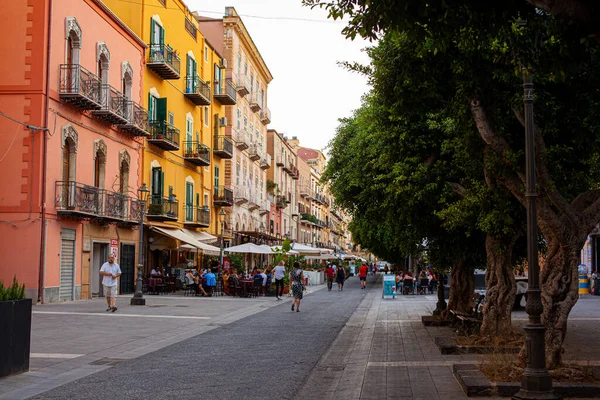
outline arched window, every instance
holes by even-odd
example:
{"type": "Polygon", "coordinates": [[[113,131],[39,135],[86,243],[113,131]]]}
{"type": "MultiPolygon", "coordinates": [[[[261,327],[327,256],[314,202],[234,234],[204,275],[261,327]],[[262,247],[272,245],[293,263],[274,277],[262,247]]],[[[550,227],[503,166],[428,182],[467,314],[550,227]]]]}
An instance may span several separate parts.
{"type": "Polygon", "coordinates": [[[94,142],[94,186],[103,190],[105,181],[105,173],[107,154],[107,147],[102,139],[96,139],[94,142]]]}
{"type": "Polygon", "coordinates": [[[101,103],[104,107],[108,107],[109,95],[110,93],[108,85],[109,84],[108,75],[110,63],[110,53],[105,43],[101,42],[98,42],[97,47],[97,74],[100,79],[102,85],[101,92],[101,103]]]}
{"type": "Polygon", "coordinates": [[[119,192],[126,195],[129,191],[129,183],[130,161],[130,157],[128,152],[124,149],[120,151],[119,156],[119,192]]]}

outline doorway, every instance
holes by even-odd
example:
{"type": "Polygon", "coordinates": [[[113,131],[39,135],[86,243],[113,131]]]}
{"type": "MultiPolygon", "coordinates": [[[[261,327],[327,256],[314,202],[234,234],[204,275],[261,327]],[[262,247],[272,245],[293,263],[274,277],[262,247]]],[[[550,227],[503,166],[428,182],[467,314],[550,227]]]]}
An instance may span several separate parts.
{"type": "Polygon", "coordinates": [[[120,259],[119,265],[121,270],[121,275],[119,280],[120,284],[120,294],[129,294],[134,292],[134,287],[135,279],[134,275],[135,271],[135,245],[129,244],[121,244],[120,259]]]}
{"type": "Polygon", "coordinates": [[[103,264],[107,262],[107,258],[109,253],[109,243],[94,243],[93,246],[91,274],[90,280],[91,284],[90,290],[93,297],[102,297],[104,296],[103,292],[102,281],[100,274],[100,270],[103,264]]]}

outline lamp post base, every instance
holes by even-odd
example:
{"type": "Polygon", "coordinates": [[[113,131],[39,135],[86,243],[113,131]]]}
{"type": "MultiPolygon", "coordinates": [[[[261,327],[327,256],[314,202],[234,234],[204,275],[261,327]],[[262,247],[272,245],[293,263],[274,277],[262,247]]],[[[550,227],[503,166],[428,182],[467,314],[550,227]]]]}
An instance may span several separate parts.
{"type": "Polygon", "coordinates": [[[130,305],[137,306],[142,306],[146,304],[145,298],[139,297],[133,297],[132,299],[131,297],[130,305]]]}

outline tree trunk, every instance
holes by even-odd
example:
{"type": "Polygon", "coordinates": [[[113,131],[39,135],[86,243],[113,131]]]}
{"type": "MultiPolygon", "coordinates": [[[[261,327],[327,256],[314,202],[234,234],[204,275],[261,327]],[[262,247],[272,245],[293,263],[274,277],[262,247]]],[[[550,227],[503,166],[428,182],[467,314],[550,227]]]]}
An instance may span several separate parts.
{"type": "Polygon", "coordinates": [[[464,312],[468,312],[470,307],[470,303],[473,295],[475,284],[474,276],[472,268],[470,264],[464,260],[456,260],[451,271],[450,284],[450,294],[448,304],[448,310],[454,310],[464,312]]]}
{"type": "Polygon", "coordinates": [[[486,239],[487,264],[486,275],[486,293],[485,304],[483,308],[483,319],[481,329],[481,336],[499,336],[509,334],[512,330],[511,313],[514,302],[516,290],[516,284],[511,266],[512,253],[516,237],[497,237],[487,234],[486,239]]]}
{"type": "Polygon", "coordinates": [[[546,327],[546,360],[547,368],[554,369],[560,366],[562,355],[562,346],[567,330],[567,322],[569,314],[578,299],[578,269],[580,250],[583,246],[584,239],[568,243],[551,244],[544,266],[540,273],[540,278],[542,293],[542,302],[544,309],[542,316],[542,321],[546,327]]]}

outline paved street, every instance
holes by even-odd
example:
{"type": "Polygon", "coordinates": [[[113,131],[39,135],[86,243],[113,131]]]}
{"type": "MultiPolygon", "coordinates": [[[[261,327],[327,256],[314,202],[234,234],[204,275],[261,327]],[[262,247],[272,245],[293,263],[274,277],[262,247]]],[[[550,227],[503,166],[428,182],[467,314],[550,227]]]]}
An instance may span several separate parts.
{"type": "MultiPolygon", "coordinates": [[[[80,302],[39,306],[34,308],[31,372],[0,381],[0,399],[117,399],[194,399],[203,398],[226,399],[466,399],[451,373],[451,363],[477,363],[476,355],[441,355],[432,341],[435,336],[452,334],[448,328],[424,328],[419,318],[432,311],[436,296],[402,296],[394,300],[381,300],[381,283],[370,277],[368,290],[360,290],[357,278],[348,279],[344,292],[329,292],[322,286],[311,287],[303,302],[300,313],[290,311],[290,301],[278,302],[271,298],[247,299],[149,296],[146,308],[128,306],[129,297],[119,298],[117,314],[105,313],[102,299],[80,302]]],[[[573,312],[566,348],[566,358],[600,360],[600,351],[581,345],[581,341],[592,336],[600,324],[597,308],[600,298],[588,296],[580,301],[573,312]]],[[[513,316],[521,323],[525,315],[520,311],[513,316]]]]}

